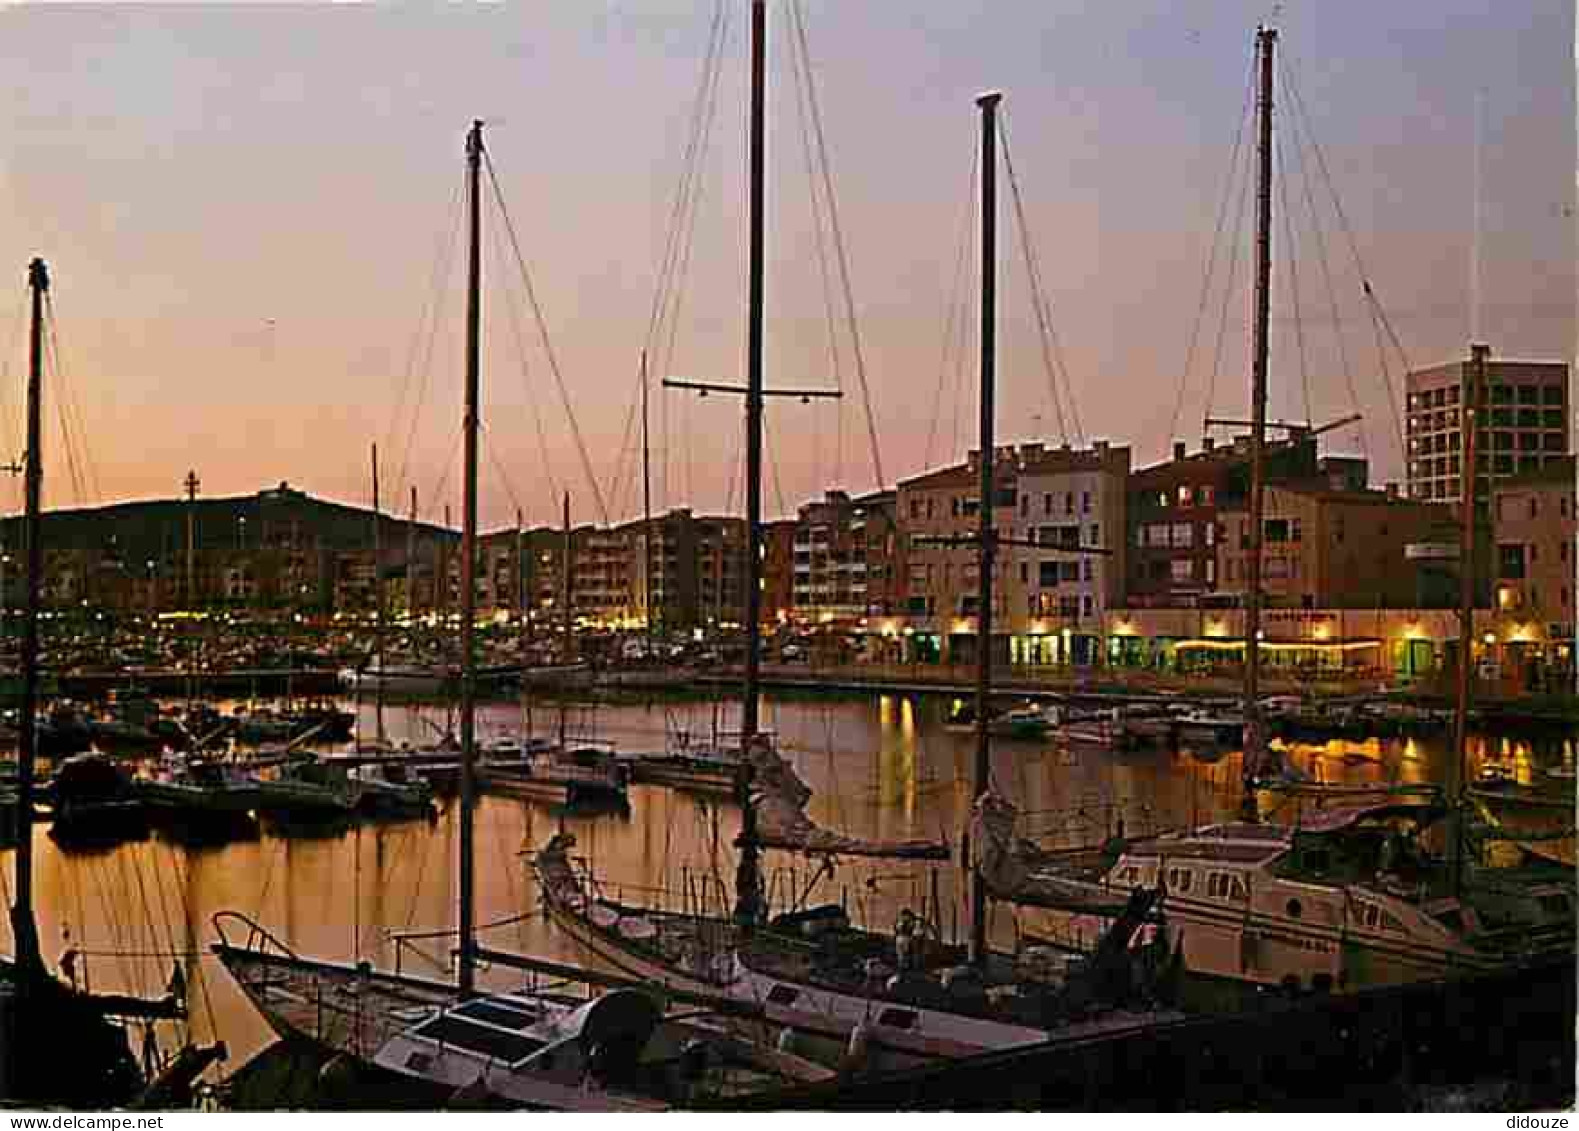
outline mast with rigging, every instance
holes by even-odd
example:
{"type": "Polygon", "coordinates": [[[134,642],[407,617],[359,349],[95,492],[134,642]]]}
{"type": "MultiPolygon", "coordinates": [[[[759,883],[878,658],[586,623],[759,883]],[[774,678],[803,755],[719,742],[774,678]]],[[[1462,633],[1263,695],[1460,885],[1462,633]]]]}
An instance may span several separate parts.
{"type": "Polygon", "coordinates": [[[644,517],[642,542],[646,641],[649,664],[656,658],[654,648],[657,615],[654,604],[653,565],[653,534],[649,416],[649,376],[647,362],[647,353],[645,349],[641,353],[640,367],[643,492],[644,517]]]}
{"type": "Polygon", "coordinates": [[[459,989],[466,996],[475,990],[474,867],[475,755],[475,590],[481,293],[480,216],[480,169],[483,153],[482,120],[474,120],[466,143],[470,216],[465,360],[464,471],[461,561],[461,646],[462,652],[460,737],[461,749],[460,800],[461,813],[460,834],[459,989]]]}
{"type": "Polygon", "coordinates": [[[45,976],[33,910],[33,855],[32,836],[37,725],[39,636],[38,623],[42,569],[41,521],[42,459],[41,405],[43,356],[43,311],[50,280],[44,260],[34,257],[29,266],[28,280],[31,293],[28,384],[27,388],[23,534],[26,585],[21,654],[22,691],[18,729],[17,820],[18,840],[15,858],[15,892],[11,918],[19,985],[25,987],[45,976]]]}
{"type": "Polygon", "coordinates": [[[386,629],[383,575],[382,520],[380,505],[377,443],[371,445],[373,529],[373,573],[375,612],[375,652],[379,672],[375,693],[375,724],[376,742],[381,750],[384,745],[385,736],[384,717],[385,685],[385,641],[386,629]]]}
{"type": "MultiPolygon", "coordinates": [[[[990,771],[989,711],[993,598],[993,572],[996,555],[996,532],[993,522],[995,487],[995,455],[996,166],[997,110],[1003,95],[997,91],[981,94],[976,101],[981,113],[981,227],[979,453],[977,644],[975,704],[975,752],[972,783],[973,798],[978,799],[989,789],[990,771]]],[[[987,954],[987,890],[979,869],[968,869],[970,930],[969,959],[976,967],[985,963],[987,954]]]]}
{"type": "Polygon", "coordinates": [[[1465,799],[1468,716],[1472,689],[1475,583],[1474,573],[1477,494],[1477,441],[1486,395],[1486,366],[1490,347],[1472,342],[1470,362],[1462,367],[1461,413],[1460,582],[1458,660],[1452,755],[1448,760],[1449,778],[1445,792],[1449,810],[1446,853],[1452,889],[1456,894],[1462,889],[1464,850],[1462,811],[1465,799]]]}
{"type": "Polygon", "coordinates": [[[1259,697],[1266,430],[1272,251],[1272,131],[1274,52],[1278,32],[1273,28],[1259,27],[1257,33],[1259,59],[1257,221],[1255,279],[1253,306],[1250,490],[1247,539],[1248,561],[1245,607],[1245,672],[1243,690],[1244,741],[1241,817],[1252,822],[1258,817],[1254,784],[1260,768],[1264,740],[1259,697]]]}

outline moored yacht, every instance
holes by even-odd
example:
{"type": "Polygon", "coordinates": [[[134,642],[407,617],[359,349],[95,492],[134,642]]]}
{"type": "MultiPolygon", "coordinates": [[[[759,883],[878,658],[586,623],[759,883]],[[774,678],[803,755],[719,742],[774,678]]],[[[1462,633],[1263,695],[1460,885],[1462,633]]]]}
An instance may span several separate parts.
{"type": "Polygon", "coordinates": [[[1423,842],[1448,811],[1434,802],[1413,800],[1326,810],[1294,827],[1234,822],[1129,843],[1097,888],[1108,891],[1162,885],[1169,941],[1181,948],[1186,969],[1192,973],[1266,984],[1347,990],[1492,970],[1573,952],[1575,899],[1572,872],[1555,869],[1474,869],[1455,890],[1445,863],[1427,851],[1423,842]]]}

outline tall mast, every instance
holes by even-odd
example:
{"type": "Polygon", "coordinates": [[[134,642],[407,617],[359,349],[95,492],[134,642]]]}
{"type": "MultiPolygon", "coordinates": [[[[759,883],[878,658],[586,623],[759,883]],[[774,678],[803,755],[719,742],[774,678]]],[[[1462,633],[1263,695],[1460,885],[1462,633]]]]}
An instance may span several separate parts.
{"type": "Polygon", "coordinates": [[[643,500],[644,504],[643,552],[644,601],[646,608],[645,622],[649,663],[653,658],[653,645],[656,615],[654,607],[652,575],[653,569],[652,545],[653,541],[649,420],[649,377],[645,349],[641,352],[640,371],[642,427],[643,500]]]}
{"type": "Polygon", "coordinates": [[[196,609],[195,564],[195,501],[200,482],[194,468],[190,469],[183,483],[187,491],[186,526],[185,599],[187,610],[196,609]]]}
{"type": "Polygon", "coordinates": [[[761,495],[764,391],[763,370],[764,271],[765,251],[764,231],[766,0],[752,0],[751,17],[749,143],[749,224],[746,421],[747,464],[746,469],[746,499],[748,584],[745,599],[746,641],[745,682],[742,710],[742,743],[749,744],[759,731],[761,571],[761,495]]]}
{"type": "Polygon", "coordinates": [[[406,610],[409,629],[416,616],[415,578],[416,527],[417,505],[417,491],[414,484],[410,489],[410,506],[407,529],[406,561],[405,578],[406,610]]]}
{"type": "Polygon", "coordinates": [[[572,663],[572,646],[571,639],[573,614],[571,605],[572,589],[572,534],[570,518],[570,496],[567,490],[562,499],[562,558],[561,581],[561,615],[563,638],[560,653],[562,665],[572,663]]]}
{"type": "MultiPolygon", "coordinates": [[[[571,596],[572,592],[572,536],[570,520],[570,496],[567,490],[563,495],[562,514],[563,535],[562,574],[562,618],[564,635],[561,655],[563,664],[568,665],[572,662],[571,638],[572,630],[571,596]]],[[[570,675],[567,670],[562,675],[559,685],[558,741],[560,750],[564,751],[566,747],[566,684],[570,675]]]]}
{"type": "Polygon", "coordinates": [[[515,561],[515,585],[517,604],[519,643],[519,650],[524,662],[526,639],[527,607],[526,585],[524,580],[526,564],[524,554],[522,511],[517,508],[516,517],[515,561]]]}
{"type": "Polygon", "coordinates": [[[28,279],[31,292],[30,360],[26,410],[25,503],[23,534],[25,551],[26,589],[20,659],[23,681],[19,723],[17,824],[18,841],[15,859],[15,900],[11,914],[20,984],[25,984],[44,973],[32,905],[32,837],[39,641],[38,618],[42,564],[40,517],[42,479],[41,416],[43,349],[42,329],[44,301],[49,285],[47,266],[37,257],[30,262],[28,279]]]}
{"type": "MultiPolygon", "coordinates": [[[[988,91],[976,99],[981,112],[981,244],[979,446],[977,665],[976,678],[976,746],[972,784],[973,797],[978,798],[987,790],[990,778],[989,707],[993,598],[993,573],[996,547],[993,521],[995,446],[996,169],[997,111],[1002,94],[988,91]]],[[[986,893],[985,882],[976,869],[969,870],[970,921],[969,958],[973,965],[985,964],[987,952],[986,893]]]]}
{"type": "Polygon", "coordinates": [[[461,580],[461,645],[462,653],[460,733],[461,751],[460,905],[459,989],[467,995],[474,990],[474,830],[475,782],[474,778],[475,648],[475,547],[477,516],[477,476],[479,413],[479,350],[481,306],[480,203],[480,168],[483,154],[482,121],[474,120],[467,142],[468,181],[470,213],[464,428],[464,470],[461,580]]]}
{"type": "Polygon", "coordinates": [[[1256,259],[1252,353],[1252,420],[1250,454],[1251,474],[1248,543],[1249,550],[1245,624],[1245,674],[1243,692],[1244,738],[1242,816],[1249,821],[1256,818],[1255,777],[1259,771],[1263,739],[1259,707],[1260,633],[1262,598],[1262,555],[1265,476],[1264,451],[1267,404],[1272,247],[1272,130],[1274,53],[1277,29],[1260,27],[1257,34],[1260,67],[1256,259]]]}
{"type": "Polygon", "coordinates": [[[378,662],[379,676],[376,682],[375,699],[376,741],[382,746],[385,738],[384,721],[385,675],[384,671],[385,609],[383,578],[382,526],[380,505],[377,442],[371,444],[372,497],[373,519],[373,557],[375,616],[375,652],[378,662]]]}
{"type": "Polygon", "coordinates": [[[1490,347],[1472,342],[1470,363],[1462,367],[1461,413],[1460,430],[1461,442],[1459,655],[1454,723],[1454,745],[1448,768],[1450,776],[1445,793],[1450,807],[1446,850],[1453,892],[1460,891],[1463,869],[1463,847],[1461,813],[1465,780],[1469,704],[1471,699],[1474,635],[1474,570],[1477,468],[1477,446],[1480,412],[1486,393],[1486,366],[1490,347]]]}

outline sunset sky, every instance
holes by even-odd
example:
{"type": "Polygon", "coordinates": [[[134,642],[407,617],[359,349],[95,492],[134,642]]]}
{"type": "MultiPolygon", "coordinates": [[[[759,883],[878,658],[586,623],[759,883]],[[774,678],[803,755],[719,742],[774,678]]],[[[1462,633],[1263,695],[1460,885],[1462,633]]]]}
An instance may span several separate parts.
{"type": "MultiPolygon", "coordinates": [[[[544,4],[0,6],[0,271],[10,271],[12,297],[0,302],[5,458],[19,452],[26,261],[36,253],[52,265],[63,381],[81,417],[82,489],[71,482],[51,385],[48,502],[57,506],[177,493],[190,466],[208,495],[248,493],[283,480],[327,498],[366,502],[370,443],[381,446],[386,499],[417,487],[423,517],[459,516],[463,277],[456,247],[427,366],[423,318],[452,225],[468,122],[480,117],[610,518],[640,513],[622,442],[714,3],[561,0],[544,4]]],[[[887,481],[958,456],[974,431],[974,367],[943,373],[944,324],[968,204],[979,90],[1002,88],[1014,166],[1085,436],[1134,444],[1137,464],[1159,458],[1173,435],[1198,443],[1222,305],[1222,258],[1176,430],[1169,430],[1245,89],[1255,25],[1273,14],[1270,4],[1163,0],[865,3],[802,0],[887,481]]],[[[1482,330],[1498,355],[1568,359],[1575,343],[1574,25],[1572,0],[1293,0],[1278,6],[1283,48],[1369,275],[1413,365],[1459,356],[1469,338],[1475,90],[1484,86],[1482,330]]],[[[600,518],[544,355],[506,261],[485,265],[484,524],[554,519],[556,486],[568,486],[578,521],[600,518]],[[530,332],[524,356],[509,330],[512,307],[530,332]]],[[[729,0],[729,36],[669,374],[739,380],[744,368],[745,1],[729,0]]],[[[767,369],[770,385],[833,386],[824,298],[788,56],[788,7],[771,3],[767,369]]],[[[774,515],[833,485],[864,491],[875,483],[855,369],[840,339],[842,403],[771,405],[767,511],[774,515]]],[[[657,505],[739,510],[739,400],[653,391],[657,505]]],[[[1367,452],[1380,479],[1402,475],[1375,336],[1349,249],[1320,178],[1312,181],[1365,429],[1334,435],[1333,450],[1367,452]]],[[[1003,177],[999,436],[1059,442],[1003,177]]],[[[1288,181],[1312,417],[1326,421],[1353,406],[1299,179],[1288,181]]],[[[1272,415],[1306,417],[1281,213],[1278,217],[1272,415]]],[[[1229,300],[1215,410],[1244,413],[1250,282],[1242,259],[1229,300]]]]}

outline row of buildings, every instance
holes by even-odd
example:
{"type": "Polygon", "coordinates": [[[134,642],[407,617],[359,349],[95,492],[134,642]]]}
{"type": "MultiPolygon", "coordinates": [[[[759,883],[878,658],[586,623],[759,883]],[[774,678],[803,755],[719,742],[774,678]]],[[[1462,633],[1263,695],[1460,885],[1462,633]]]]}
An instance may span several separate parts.
{"type": "MultiPolygon", "coordinates": [[[[979,499],[979,453],[864,496],[834,490],[765,528],[763,617],[787,630],[819,634],[862,658],[904,663],[966,663],[976,656],[978,508],[989,504],[999,534],[992,648],[999,662],[1030,666],[1116,664],[1180,670],[1233,665],[1242,653],[1241,613],[1247,580],[1249,449],[1242,436],[1227,443],[1175,444],[1168,460],[1134,468],[1130,448],[1099,441],[1084,449],[1024,442],[997,450],[992,499],[979,499]]],[[[1270,661],[1312,671],[1357,670],[1410,678],[1452,667],[1457,628],[1449,611],[1458,600],[1460,394],[1465,370],[1459,363],[1409,375],[1407,487],[1372,488],[1365,459],[1319,454],[1316,432],[1280,425],[1267,446],[1262,571],[1270,661]]],[[[384,517],[376,527],[369,511],[318,500],[283,483],[252,497],[144,502],[45,516],[50,600],[156,611],[218,602],[320,613],[366,613],[374,607],[375,540],[387,607],[397,616],[443,616],[459,607],[458,537],[450,527],[384,517]]],[[[1573,664],[1575,537],[1574,463],[1567,446],[1567,367],[1493,361],[1485,389],[1477,463],[1483,472],[1475,551],[1481,660],[1488,671],[1565,671],[1573,664]]],[[[614,628],[653,626],[669,634],[739,626],[745,601],[744,521],[677,510],[618,526],[492,531],[482,536],[477,575],[478,606],[500,617],[520,616],[614,628]]],[[[16,546],[15,519],[0,525],[5,546],[16,546]]]]}

